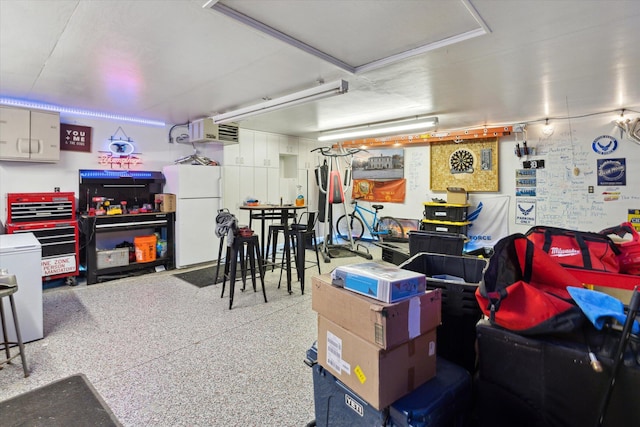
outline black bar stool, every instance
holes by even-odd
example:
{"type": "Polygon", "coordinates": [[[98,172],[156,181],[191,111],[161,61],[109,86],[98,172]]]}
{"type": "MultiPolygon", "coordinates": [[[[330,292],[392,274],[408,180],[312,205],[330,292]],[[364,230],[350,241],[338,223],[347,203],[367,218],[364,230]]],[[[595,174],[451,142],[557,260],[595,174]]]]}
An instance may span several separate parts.
{"type": "MultiPolygon", "coordinates": [[[[311,268],[316,264],[318,269],[318,274],[321,274],[319,258],[319,253],[317,241],[315,233],[315,228],[318,218],[318,213],[314,211],[310,211],[302,213],[296,222],[289,227],[286,238],[289,238],[294,252],[294,256],[297,274],[301,285],[301,291],[304,295],[305,275],[306,269],[311,268]],[[310,241],[316,256],[316,262],[306,260],[306,241],[310,241]],[[304,222],[305,214],[308,221],[304,222]]],[[[283,277],[281,273],[280,280],[283,277]]]]}
{"type": "Polygon", "coordinates": [[[229,290],[230,294],[229,309],[231,309],[233,303],[238,261],[240,262],[241,272],[243,283],[242,291],[245,291],[247,270],[247,260],[249,263],[249,270],[251,277],[254,292],[257,292],[256,283],[256,275],[259,274],[263,294],[265,303],[267,300],[264,282],[264,267],[262,261],[258,236],[254,234],[249,236],[237,235],[227,238],[233,238],[231,246],[227,246],[225,268],[221,297],[224,297],[224,293],[227,277],[231,286],[229,290]],[[258,268],[256,272],[256,261],[257,259],[258,268]]]}
{"type": "Polygon", "coordinates": [[[0,369],[4,364],[8,364],[20,354],[25,378],[29,376],[28,368],[24,351],[24,347],[21,336],[13,294],[19,289],[15,275],[0,275],[0,316],[3,335],[3,343],[6,359],[0,362],[0,369]],[[3,297],[8,297],[13,317],[16,338],[17,342],[10,342],[8,338],[7,325],[5,317],[3,302],[3,297]],[[18,344],[19,352],[12,356],[10,353],[10,346],[18,344]]]}
{"type": "MultiPolygon", "coordinates": [[[[267,253],[271,252],[271,271],[273,271],[275,266],[277,249],[277,245],[278,237],[282,231],[283,235],[288,224],[278,223],[276,224],[271,224],[268,229],[268,235],[266,247],[267,253]]],[[[287,216],[287,220],[294,220],[292,225],[296,224],[296,217],[295,212],[288,212],[287,216]]],[[[274,219],[281,220],[282,216],[278,213],[271,214],[264,214],[267,215],[273,215],[266,219],[274,219]]]]}

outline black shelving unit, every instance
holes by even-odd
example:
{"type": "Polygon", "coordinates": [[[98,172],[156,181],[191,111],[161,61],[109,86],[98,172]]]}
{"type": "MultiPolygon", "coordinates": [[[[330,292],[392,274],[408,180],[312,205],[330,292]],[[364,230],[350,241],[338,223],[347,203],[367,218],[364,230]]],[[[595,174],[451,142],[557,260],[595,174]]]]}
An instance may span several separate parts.
{"type": "Polygon", "coordinates": [[[81,256],[81,263],[85,266],[87,283],[88,285],[97,283],[101,277],[114,276],[122,276],[128,273],[134,273],[146,269],[152,269],[158,266],[164,266],[165,269],[170,270],[175,268],[175,255],[174,251],[175,237],[175,213],[140,213],[142,214],[92,216],[82,215],[79,219],[82,245],[81,256]],[[148,230],[149,235],[157,231],[167,240],[167,249],[165,255],[153,261],[140,263],[132,262],[126,265],[104,268],[98,268],[98,249],[97,244],[98,236],[113,233],[131,232],[131,242],[139,230],[148,230]]]}

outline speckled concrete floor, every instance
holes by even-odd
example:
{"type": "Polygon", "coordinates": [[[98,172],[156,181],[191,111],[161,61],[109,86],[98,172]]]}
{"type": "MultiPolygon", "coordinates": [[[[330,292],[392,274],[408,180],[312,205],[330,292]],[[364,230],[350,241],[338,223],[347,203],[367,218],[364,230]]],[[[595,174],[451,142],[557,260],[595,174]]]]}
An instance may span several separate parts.
{"type": "MultiPolygon", "coordinates": [[[[84,373],[124,426],[303,426],[314,419],[312,372],[303,362],[306,351],[317,337],[316,313],[311,310],[311,277],[318,274],[316,269],[308,269],[306,274],[307,292],[301,296],[298,282],[292,284],[293,294],[289,296],[284,285],[278,290],[279,271],[265,274],[268,303],[264,303],[261,292],[235,290],[234,309],[228,310],[228,290],[222,299],[220,284],[199,288],[174,277],[175,270],[94,284],[50,289],[44,292],[44,339],[26,344],[26,353],[31,373],[30,377],[24,378],[19,360],[0,371],[0,401],[77,373],[84,373]]],[[[339,265],[366,262],[363,257],[335,258],[321,265],[324,274],[339,265]]],[[[380,249],[367,243],[374,260],[380,260],[380,249]]],[[[309,250],[306,256],[315,257],[309,250]]]]}

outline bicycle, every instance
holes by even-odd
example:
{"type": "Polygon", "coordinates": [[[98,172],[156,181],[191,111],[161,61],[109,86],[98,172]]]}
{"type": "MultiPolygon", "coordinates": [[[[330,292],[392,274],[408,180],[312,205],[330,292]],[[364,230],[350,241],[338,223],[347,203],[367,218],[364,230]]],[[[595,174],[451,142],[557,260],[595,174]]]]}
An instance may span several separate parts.
{"type": "Polygon", "coordinates": [[[378,211],[383,209],[384,205],[372,205],[373,210],[368,209],[358,205],[357,200],[353,200],[354,210],[348,215],[349,221],[346,215],[341,216],[336,223],[336,230],[339,237],[345,240],[349,240],[349,230],[353,240],[361,240],[364,233],[365,227],[373,238],[383,242],[384,238],[391,239],[401,239],[404,235],[404,230],[400,222],[396,219],[389,216],[385,216],[378,219],[378,211]],[[365,212],[373,216],[371,224],[365,216],[365,212]]]}

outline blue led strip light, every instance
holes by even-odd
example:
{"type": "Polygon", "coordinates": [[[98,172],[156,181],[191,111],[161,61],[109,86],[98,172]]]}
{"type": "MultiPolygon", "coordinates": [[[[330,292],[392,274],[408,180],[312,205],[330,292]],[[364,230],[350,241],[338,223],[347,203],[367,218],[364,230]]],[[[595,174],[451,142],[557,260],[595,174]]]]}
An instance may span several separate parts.
{"type": "Polygon", "coordinates": [[[104,170],[80,170],[80,178],[85,179],[109,179],[126,177],[136,179],[147,179],[156,177],[162,175],[158,172],[148,171],[134,171],[126,170],[128,171],[104,170]]]}
{"type": "Polygon", "coordinates": [[[4,105],[58,112],[67,114],[84,116],[110,120],[116,120],[152,126],[164,127],[166,123],[161,121],[132,117],[86,110],[64,107],[56,105],[5,97],[0,97],[0,104],[4,105]]]}

